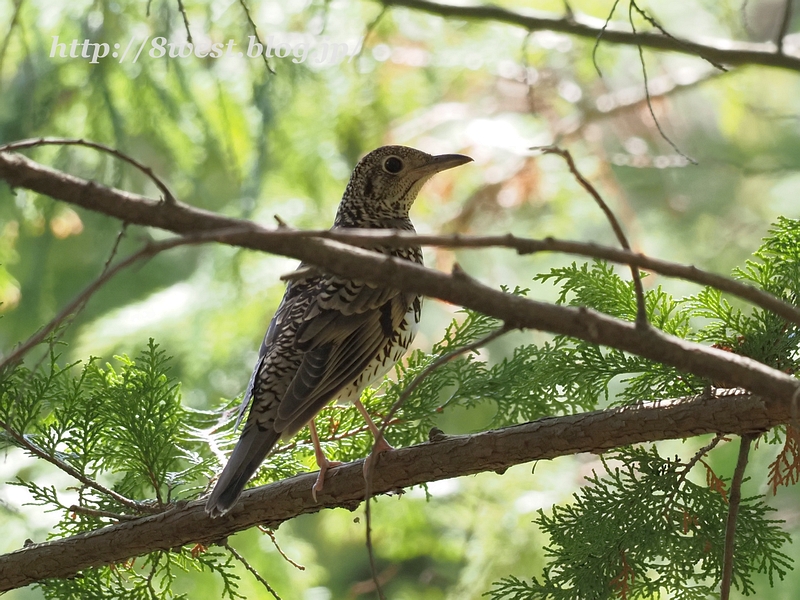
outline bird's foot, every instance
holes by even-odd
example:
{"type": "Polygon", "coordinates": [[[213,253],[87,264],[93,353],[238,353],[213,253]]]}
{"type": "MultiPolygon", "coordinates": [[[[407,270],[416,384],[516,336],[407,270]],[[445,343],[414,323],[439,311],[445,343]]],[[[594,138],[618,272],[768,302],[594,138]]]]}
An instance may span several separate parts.
{"type": "Polygon", "coordinates": [[[317,455],[317,463],[319,467],[319,473],[316,481],[312,489],[312,496],[315,502],[317,502],[317,494],[323,490],[325,477],[328,469],[344,464],[341,462],[328,460],[323,454],[321,457],[317,455]]]}

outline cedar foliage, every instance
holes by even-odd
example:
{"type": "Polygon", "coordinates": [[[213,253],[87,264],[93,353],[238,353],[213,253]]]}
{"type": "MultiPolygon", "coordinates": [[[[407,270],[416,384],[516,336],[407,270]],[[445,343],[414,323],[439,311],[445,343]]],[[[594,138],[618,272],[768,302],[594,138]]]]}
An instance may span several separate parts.
{"type": "MultiPolygon", "coordinates": [[[[176,501],[197,498],[207,491],[208,482],[239,433],[233,430],[236,401],[228,402],[216,412],[192,410],[181,404],[180,385],[170,376],[170,358],[153,340],[133,359],[119,355],[114,365],[95,358],[61,366],[57,344],[51,344],[44,361],[34,368],[20,366],[0,376],[0,418],[6,426],[0,442],[31,450],[31,445],[105,487],[81,486],[76,501],[65,501],[66,491],[20,479],[37,503],[62,515],[52,539],[95,529],[123,517],[160,511],[176,501]]],[[[497,582],[486,594],[494,600],[653,598],[665,593],[688,600],[711,597],[719,584],[727,502],[726,477],[713,472],[702,459],[662,457],[655,446],[616,449],[603,457],[604,473],[593,475],[571,503],[538,513],[537,524],[549,536],[549,564],[541,575],[525,580],[512,576],[497,582]],[[694,484],[686,475],[699,464],[707,467],[707,485],[694,484]]],[[[494,410],[489,426],[498,427],[540,418],[650,400],[694,396],[722,383],[707,381],[625,353],[558,336],[545,343],[520,345],[510,356],[491,364],[477,351],[447,363],[431,373],[402,406],[388,434],[395,445],[423,442],[443,411],[490,405],[494,410]]],[[[718,291],[706,289],[686,299],[674,299],[659,286],[646,292],[649,322],[669,333],[743,354],[790,373],[798,371],[798,328],[765,311],[734,307],[718,291]]],[[[222,580],[225,598],[241,598],[231,556],[225,548],[181,548],[86,572],[79,578],[38,583],[46,598],[182,598],[172,587],[180,572],[213,571],[222,580]]],[[[782,578],[792,565],[782,548],[788,538],[761,495],[743,499],[738,521],[734,585],[745,594],[755,593],[752,575],[761,572],[782,578]]],[[[560,285],[559,302],[590,307],[622,319],[634,320],[636,308],[631,284],[606,263],[596,262],[555,269],[535,279],[560,285]]],[[[800,222],[780,218],[753,258],[733,274],[796,305],[800,290],[800,222]]],[[[387,378],[378,390],[366,390],[363,400],[373,415],[384,416],[408,383],[438,357],[478,339],[500,326],[497,320],[469,311],[446,327],[443,338],[428,353],[417,350],[396,367],[396,380],[387,378]]],[[[372,441],[354,407],[328,407],[318,417],[319,431],[330,454],[343,462],[365,456],[372,441]]],[[[252,485],[277,480],[310,468],[313,454],[307,430],[271,453],[252,485]]],[[[798,433],[779,428],[764,436],[765,443],[783,445],[769,473],[771,489],[798,481],[798,433]]]]}

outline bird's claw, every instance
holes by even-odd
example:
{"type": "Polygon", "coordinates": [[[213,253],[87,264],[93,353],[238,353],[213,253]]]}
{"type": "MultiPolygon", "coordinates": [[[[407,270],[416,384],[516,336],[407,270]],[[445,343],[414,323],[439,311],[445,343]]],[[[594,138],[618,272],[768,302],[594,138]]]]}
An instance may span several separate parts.
{"type": "Polygon", "coordinates": [[[336,461],[331,461],[326,459],[323,461],[318,461],[319,473],[315,483],[312,489],[312,496],[315,502],[317,502],[317,493],[321,492],[324,486],[325,475],[329,469],[343,464],[342,462],[336,461]]]}

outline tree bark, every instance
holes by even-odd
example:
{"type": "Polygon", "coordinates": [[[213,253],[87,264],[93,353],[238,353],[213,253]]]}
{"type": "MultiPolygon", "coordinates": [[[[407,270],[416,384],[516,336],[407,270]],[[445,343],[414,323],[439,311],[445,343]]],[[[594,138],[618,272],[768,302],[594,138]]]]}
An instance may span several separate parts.
{"type": "Polygon", "coordinates": [[[345,277],[356,275],[361,280],[439,299],[498,318],[511,327],[541,330],[619,349],[715,381],[719,381],[789,403],[800,389],[800,383],[796,378],[748,358],[667,335],[651,327],[638,327],[629,322],[618,320],[585,308],[554,305],[502,292],[483,285],[459,269],[449,275],[405,261],[330,240],[284,236],[248,221],[223,216],[178,202],[155,201],[142,196],[118,190],[45,167],[20,155],[0,152],[0,177],[14,187],[23,187],[78,206],[118,218],[127,223],[156,227],[184,235],[220,231],[219,242],[293,257],[345,277]]]}
{"type": "MultiPolygon", "coordinates": [[[[738,391],[728,391],[704,398],[676,400],[542,419],[531,423],[470,435],[449,436],[432,431],[432,441],[381,455],[374,469],[372,489],[374,494],[382,494],[422,483],[488,471],[501,472],[516,464],[585,452],[600,452],[624,445],[669,439],[680,439],[707,433],[757,433],[789,421],[791,417],[788,405],[784,402],[760,398],[738,391]]],[[[210,544],[234,533],[258,525],[276,526],[299,515],[337,507],[355,510],[364,499],[363,459],[330,470],[316,504],[312,498],[311,489],[316,479],[315,473],[307,473],[246,491],[231,511],[222,518],[212,519],[205,513],[203,500],[176,506],[163,513],[105,527],[91,532],[54,541],[31,545],[0,557],[0,591],[10,590],[48,578],[74,577],[83,569],[122,562],[134,556],[196,543],[210,544]]]]}

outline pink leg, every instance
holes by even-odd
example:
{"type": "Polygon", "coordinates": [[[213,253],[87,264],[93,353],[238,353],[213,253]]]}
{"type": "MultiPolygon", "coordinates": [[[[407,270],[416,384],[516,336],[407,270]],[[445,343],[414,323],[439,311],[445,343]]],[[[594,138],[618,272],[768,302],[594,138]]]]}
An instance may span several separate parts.
{"type": "Polygon", "coordinates": [[[385,439],[367,412],[361,401],[357,399],[353,402],[365,420],[375,440],[374,448],[365,461],[364,466],[365,475],[369,469],[372,462],[378,455],[386,451],[395,450],[385,439]]]}
{"type": "Polygon", "coordinates": [[[328,460],[321,447],[313,418],[309,424],[310,433],[314,446],[316,462],[319,467],[319,474],[315,483],[312,489],[312,495],[316,503],[317,500],[317,493],[323,489],[325,476],[328,469],[343,464],[342,462],[328,460]]]}

